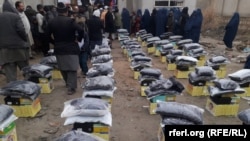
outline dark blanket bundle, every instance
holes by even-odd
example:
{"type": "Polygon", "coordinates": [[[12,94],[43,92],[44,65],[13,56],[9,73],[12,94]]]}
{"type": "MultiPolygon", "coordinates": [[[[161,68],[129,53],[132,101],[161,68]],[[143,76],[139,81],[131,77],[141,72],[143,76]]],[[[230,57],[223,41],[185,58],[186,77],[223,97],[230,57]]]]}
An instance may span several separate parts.
{"type": "Polygon", "coordinates": [[[73,131],[70,131],[66,133],[55,139],[55,141],[104,141],[104,140],[98,137],[93,135],[79,130],[80,131],[76,130],[71,130],[73,131]]]}
{"type": "Polygon", "coordinates": [[[98,76],[96,77],[88,78],[85,83],[85,85],[84,89],[87,90],[113,90],[114,88],[114,79],[108,76],[98,76]]]}
{"type": "Polygon", "coordinates": [[[109,48],[100,48],[92,50],[91,55],[93,56],[97,56],[106,54],[110,54],[111,53],[111,49],[109,48]]]}
{"type": "Polygon", "coordinates": [[[58,69],[58,66],[56,56],[52,55],[54,56],[50,56],[44,57],[40,60],[40,64],[46,65],[51,67],[54,68],[58,69]]]}
{"type": "Polygon", "coordinates": [[[169,117],[185,119],[195,124],[199,125],[203,124],[203,117],[204,109],[201,108],[197,106],[189,104],[185,104],[176,102],[169,102],[161,101],[157,103],[156,113],[161,115],[163,117],[169,117]]]}
{"type": "Polygon", "coordinates": [[[91,68],[89,69],[86,75],[88,76],[86,77],[97,77],[95,76],[105,75],[105,76],[110,74],[114,72],[113,69],[112,64],[108,63],[100,63],[102,64],[95,65],[91,68]]]}
{"type": "Polygon", "coordinates": [[[19,80],[17,81],[13,81],[9,83],[5,86],[0,89],[0,95],[6,96],[19,97],[28,98],[34,100],[40,95],[40,93],[41,87],[36,83],[29,81],[23,80],[19,80]]]}
{"type": "Polygon", "coordinates": [[[177,95],[181,94],[184,89],[185,89],[183,85],[173,77],[168,78],[170,79],[162,79],[154,81],[153,81],[145,91],[145,95],[146,94],[148,99],[150,99],[156,96],[163,95],[177,95]]]}
{"type": "Polygon", "coordinates": [[[143,78],[143,76],[152,76],[158,78],[159,78],[162,74],[160,69],[150,68],[143,68],[140,72],[141,77],[143,78]]]}
{"type": "Polygon", "coordinates": [[[133,56],[133,61],[137,62],[142,61],[149,62],[153,59],[152,58],[145,56],[135,56],[134,58],[133,56]]]}
{"type": "Polygon", "coordinates": [[[14,112],[14,110],[9,106],[4,104],[0,104],[0,123],[2,123],[11,116],[14,112]]]}
{"type": "Polygon", "coordinates": [[[183,45],[183,49],[185,52],[189,52],[191,50],[196,49],[201,47],[201,45],[197,43],[187,43],[189,44],[185,44],[183,45]]]}
{"type": "Polygon", "coordinates": [[[54,69],[51,67],[46,65],[40,64],[34,64],[23,68],[22,71],[23,74],[26,80],[27,80],[33,77],[42,78],[47,78],[51,76],[51,71],[54,69]]]}

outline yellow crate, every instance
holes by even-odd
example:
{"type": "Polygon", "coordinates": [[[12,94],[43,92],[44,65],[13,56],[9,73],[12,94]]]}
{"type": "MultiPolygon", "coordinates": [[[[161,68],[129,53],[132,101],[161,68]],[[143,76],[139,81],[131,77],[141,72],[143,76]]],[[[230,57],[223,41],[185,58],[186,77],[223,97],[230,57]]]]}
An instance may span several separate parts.
{"type": "Polygon", "coordinates": [[[155,111],[157,107],[157,103],[151,103],[150,101],[149,106],[149,114],[152,115],[157,113],[155,111]]]}
{"type": "Polygon", "coordinates": [[[138,71],[134,71],[134,79],[137,80],[138,80],[139,76],[140,76],[140,72],[138,71]]]}
{"type": "Polygon", "coordinates": [[[166,69],[170,71],[175,70],[176,70],[176,64],[174,63],[167,63],[166,69]]]}
{"type": "Polygon", "coordinates": [[[63,79],[62,75],[60,70],[55,69],[53,70],[52,71],[52,79],[56,80],[59,79],[63,79]]]}
{"type": "Polygon", "coordinates": [[[38,83],[38,84],[41,88],[41,93],[44,94],[50,94],[54,88],[53,81],[53,80],[48,81],[50,82],[42,83],[38,83]]]}
{"type": "Polygon", "coordinates": [[[137,38],[138,42],[141,42],[142,41],[140,37],[137,38]]]}
{"type": "Polygon", "coordinates": [[[162,63],[166,63],[166,56],[161,56],[161,61],[162,63]]]}
{"type": "Polygon", "coordinates": [[[245,91],[245,93],[243,94],[238,94],[238,96],[243,97],[250,97],[250,87],[242,87],[245,91]]]}
{"type": "Polygon", "coordinates": [[[148,47],[147,50],[148,53],[150,54],[155,52],[155,47],[148,47]]]}
{"type": "Polygon", "coordinates": [[[206,108],[212,115],[217,116],[236,116],[238,113],[239,108],[239,104],[232,104],[218,105],[213,102],[210,98],[207,99],[206,108]]]}
{"type": "Polygon", "coordinates": [[[207,60],[205,55],[203,55],[199,57],[200,62],[201,61],[205,61],[204,62],[207,60]]]}
{"type": "Polygon", "coordinates": [[[142,96],[146,96],[145,91],[145,89],[149,86],[141,86],[140,91],[140,95],[142,96]]]}
{"type": "Polygon", "coordinates": [[[217,70],[215,71],[216,73],[217,78],[222,79],[220,78],[225,78],[227,73],[226,70],[217,70]]]}
{"type": "Polygon", "coordinates": [[[192,71],[185,71],[175,70],[174,72],[174,76],[177,78],[188,78],[188,74],[192,71]]]}
{"type": "Polygon", "coordinates": [[[124,48],[123,50],[123,54],[126,55],[127,55],[127,49],[124,48]]]}
{"type": "Polygon", "coordinates": [[[10,123],[7,127],[5,127],[3,131],[0,131],[0,141],[17,141],[16,126],[14,122],[10,123]]]}
{"type": "Polygon", "coordinates": [[[105,141],[109,141],[110,140],[109,137],[110,139],[109,133],[92,133],[92,134],[105,140],[105,141]]]}
{"type": "Polygon", "coordinates": [[[146,41],[143,41],[142,43],[142,47],[146,47],[146,41]]]}
{"type": "Polygon", "coordinates": [[[206,61],[204,60],[198,60],[197,65],[198,66],[204,66],[206,61]]]}
{"type": "Polygon", "coordinates": [[[17,105],[19,106],[10,105],[14,110],[14,114],[18,117],[34,117],[41,109],[40,99],[38,97],[36,100],[35,99],[31,105],[17,105]]]}
{"type": "Polygon", "coordinates": [[[224,65],[220,65],[219,70],[226,70],[227,68],[226,69],[226,64],[222,64],[224,65]]]}
{"type": "Polygon", "coordinates": [[[158,49],[156,49],[155,52],[154,56],[158,56],[157,57],[161,56],[160,50],[158,49]]]}
{"type": "Polygon", "coordinates": [[[158,131],[157,138],[158,136],[158,141],[165,141],[165,136],[162,126],[160,124],[158,131]]]}
{"type": "Polygon", "coordinates": [[[209,94],[206,92],[206,88],[208,87],[204,86],[193,86],[192,84],[188,83],[186,89],[187,93],[191,95],[192,96],[205,96],[209,94]]]}

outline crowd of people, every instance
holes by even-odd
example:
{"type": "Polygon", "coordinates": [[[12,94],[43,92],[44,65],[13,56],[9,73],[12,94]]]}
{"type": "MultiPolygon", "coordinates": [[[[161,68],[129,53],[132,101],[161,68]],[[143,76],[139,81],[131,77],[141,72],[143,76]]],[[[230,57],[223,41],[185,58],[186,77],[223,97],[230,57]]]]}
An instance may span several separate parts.
{"type": "MultiPolygon", "coordinates": [[[[91,50],[93,50],[96,45],[101,45],[104,36],[110,40],[111,42],[117,38],[116,31],[120,28],[126,29],[131,35],[135,35],[139,30],[143,29],[155,36],[159,36],[166,32],[170,32],[176,35],[182,35],[184,39],[192,39],[195,44],[199,42],[203,17],[201,9],[194,10],[190,16],[188,13],[188,7],[181,8],[159,9],[154,8],[151,13],[147,9],[142,13],[141,9],[139,9],[130,13],[127,8],[123,8],[121,13],[117,7],[108,6],[98,2],[93,5],[87,2],[80,6],[66,5],[60,2],[55,6],[45,6],[41,4],[37,5],[35,11],[31,6],[27,5],[26,8],[23,2],[17,0],[14,5],[12,0],[5,0],[2,8],[3,12],[0,15],[0,71],[4,72],[8,82],[17,80],[17,67],[22,68],[29,65],[29,59],[33,59],[35,57],[32,52],[42,53],[44,57],[49,55],[50,46],[53,46],[54,52],[57,58],[58,64],[70,93],[74,93],[77,86],[76,83],[77,71],[79,64],[83,75],[85,75],[88,71],[88,61],[91,57],[91,50]]],[[[231,42],[226,44],[228,47],[232,47],[231,42]]],[[[226,28],[229,29],[229,24],[226,28]]],[[[224,39],[225,43],[228,40],[224,39]]]]}

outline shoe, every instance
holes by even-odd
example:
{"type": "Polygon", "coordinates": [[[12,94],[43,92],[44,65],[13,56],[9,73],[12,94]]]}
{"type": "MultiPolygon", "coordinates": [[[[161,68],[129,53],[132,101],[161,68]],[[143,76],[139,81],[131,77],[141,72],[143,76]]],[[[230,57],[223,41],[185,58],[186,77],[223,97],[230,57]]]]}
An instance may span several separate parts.
{"type": "Polygon", "coordinates": [[[68,95],[72,95],[76,92],[74,88],[69,88],[67,93],[68,95]]]}
{"type": "Polygon", "coordinates": [[[233,51],[233,49],[231,48],[226,48],[227,51],[233,51]]]}

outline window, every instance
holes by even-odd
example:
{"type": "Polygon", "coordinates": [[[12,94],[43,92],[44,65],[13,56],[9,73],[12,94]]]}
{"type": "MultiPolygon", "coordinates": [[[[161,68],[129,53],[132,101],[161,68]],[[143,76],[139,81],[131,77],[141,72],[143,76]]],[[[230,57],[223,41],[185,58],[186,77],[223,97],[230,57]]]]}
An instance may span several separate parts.
{"type": "Polygon", "coordinates": [[[155,6],[160,6],[158,7],[167,6],[178,6],[182,5],[184,0],[155,0],[155,6]]]}

